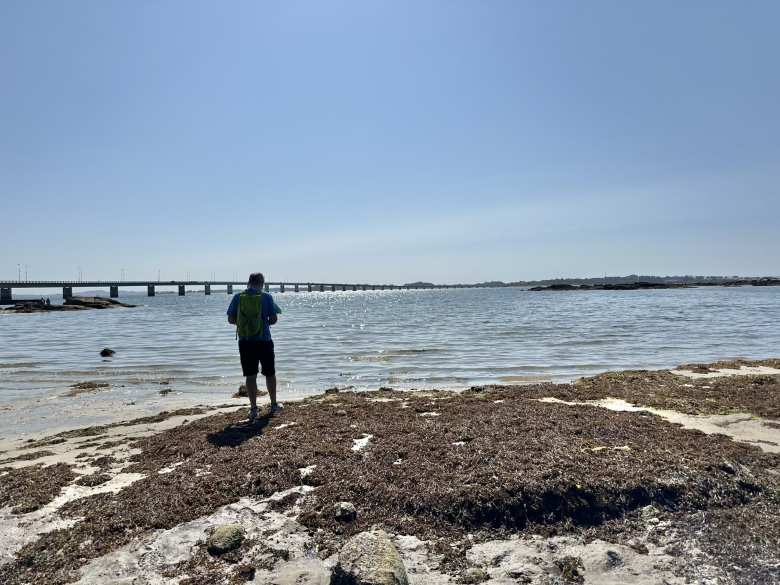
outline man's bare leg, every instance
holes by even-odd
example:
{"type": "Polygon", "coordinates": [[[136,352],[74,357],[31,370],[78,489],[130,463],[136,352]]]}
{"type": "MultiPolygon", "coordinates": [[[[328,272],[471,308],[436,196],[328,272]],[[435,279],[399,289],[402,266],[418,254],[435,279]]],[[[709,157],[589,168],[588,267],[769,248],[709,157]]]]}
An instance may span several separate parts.
{"type": "Polygon", "coordinates": [[[276,391],[277,385],[276,376],[274,375],[272,376],[266,376],[266,387],[268,391],[271,405],[272,408],[276,403],[276,391]]]}
{"type": "Polygon", "coordinates": [[[246,382],[247,394],[250,402],[250,406],[252,409],[256,409],[257,387],[257,379],[256,375],[254,376],[246,376],[246,382]]]}

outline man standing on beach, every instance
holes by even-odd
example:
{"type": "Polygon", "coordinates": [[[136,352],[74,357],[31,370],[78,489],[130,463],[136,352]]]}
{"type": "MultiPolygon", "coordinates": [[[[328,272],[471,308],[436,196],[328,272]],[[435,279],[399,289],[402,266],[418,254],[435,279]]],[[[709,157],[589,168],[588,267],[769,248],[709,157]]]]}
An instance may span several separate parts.
{"type": "Polygon", "coordinates": [[[249,421],[254,422],[257,417],[257,376],[259,371],[264,376],[271,403],[270,415],[272,415],[282,408],[276,401],[276,382],[274,345],[271,337],[270,326],[276,323],[281,312],[270,294],[263,292],[264,278],[263,273],[252,273],[249,277],[247,289],[233,297],[227,311],[228,322],[237,326],[237,333],[240,357],[243,374],[246,378],[247,393],[250,401],[249,421]]]}

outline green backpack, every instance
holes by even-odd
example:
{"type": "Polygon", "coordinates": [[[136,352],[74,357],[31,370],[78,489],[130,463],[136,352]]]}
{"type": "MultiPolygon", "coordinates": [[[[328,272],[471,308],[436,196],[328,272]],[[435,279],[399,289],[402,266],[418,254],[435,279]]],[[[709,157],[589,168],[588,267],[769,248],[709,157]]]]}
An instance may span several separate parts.
{"type": "Polygon", "coordinates": [[[241,338],[248,338],[261,335],[264,331],[265,323],[262,317],[262,300],[263,294],[252,294],[244,292],[239,294],[239,301],[237,315],[237,336],[241,338]]]}

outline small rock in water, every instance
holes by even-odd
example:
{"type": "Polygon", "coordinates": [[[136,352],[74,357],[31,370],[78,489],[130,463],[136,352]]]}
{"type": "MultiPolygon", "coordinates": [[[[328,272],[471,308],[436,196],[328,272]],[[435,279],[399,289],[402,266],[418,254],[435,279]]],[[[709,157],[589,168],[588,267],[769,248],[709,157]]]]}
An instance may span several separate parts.
{"type": "Polygon", "coordinates": [[[338,563],[334,570],[332,585],[408,585],[408,579],[404,565],[398,552],[387,534],[382,530],[362,532],[347,541],[338,556],[338,563]]]}
{"type": "Polygon", "coordinates": [[[172,392],[172,389],[168,388],[166,388],[159,391],[159,394],[164,396],[172,392]]]}
{"type": "Polygon", "coordinates": [[[240,397],[246,397],[248,396],[247,392],[247,388],[246,385],[240,385],[238,391],[232,396],[237,398],[240,397]]]}
{"type": "Polygon", "coordinates": [[[115,353],[115,351],[109,348],[103,348],[100,353],[101,357],[112,357],[115,353]]]}
{"type": "Polygon", "coordinates": [[[345,522],[350,522],[355,520],[357,516],[357,511],[354,505],[350,502],[340,502],[335,505],[334,516],[338,521],[345,522]]]}
{"type": "Polygon", "coordinates": [[[235,549],[241,545],[245,537],[244,530],[239,524],[226,524],[216,527],[207,539],[207,549],[210,554],[215,555],[220,555],[235,549]]]}

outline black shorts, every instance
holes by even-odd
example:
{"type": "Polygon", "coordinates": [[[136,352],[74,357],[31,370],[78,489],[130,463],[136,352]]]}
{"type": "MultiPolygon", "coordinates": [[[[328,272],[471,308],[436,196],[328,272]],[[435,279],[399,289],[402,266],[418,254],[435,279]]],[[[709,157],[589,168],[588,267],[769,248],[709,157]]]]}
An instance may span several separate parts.
{"type": "Polygon", "coordinates": [[[239,349],[241,364],[244,377],[257,376],[260,364],[262,376],[275,376],[275,358],[273,341],[251,341],[239,340],[239,349]]]}

